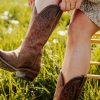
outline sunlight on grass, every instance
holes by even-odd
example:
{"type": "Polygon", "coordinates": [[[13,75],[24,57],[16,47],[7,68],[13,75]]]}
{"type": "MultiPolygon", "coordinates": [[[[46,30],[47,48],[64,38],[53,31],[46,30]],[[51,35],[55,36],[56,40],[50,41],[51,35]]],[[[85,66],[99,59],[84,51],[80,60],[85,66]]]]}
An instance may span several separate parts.
{"type": "MultiPolygon", "coordinates": [[[[46,44],[43,51],[42,62],[42,66],[41,71],[38,77],[32,82],[28,82],[17,78],[15,74],[16,73],[12,73],[2,70],[0,70],[0,100],[52,100],[54,94],[55,88],[56,83],[59,71],[62,65],[63,60],[64,56],[64,52],[66,47],[67,31],[66,29],[68,22],[69,24],[70,16],[68,13],[64,13],[55,30],[51,36],[49,40],[46,44]]],[[[22,42],[27,31],[28,26],[32,10],[28,7],[28,5],[27,0],[0,0],[0,49],[7,50],[12,50],[18,48],[21,43],[22,42]]],[[[100,100],[100,81],[92,80],[88,79],[84,87],[84,90],[80,97],[80,100],[100,100]]],[[[92,60],[99,61],[100,61],[100,51],[100,45],[96,45],[94,43],[91,47],[96,48],[92,50],[92,60]]],[[[96,66],[91,67],[91,68],[89,73],[100,74],[100,66],[94,67],[96,66]]]]}

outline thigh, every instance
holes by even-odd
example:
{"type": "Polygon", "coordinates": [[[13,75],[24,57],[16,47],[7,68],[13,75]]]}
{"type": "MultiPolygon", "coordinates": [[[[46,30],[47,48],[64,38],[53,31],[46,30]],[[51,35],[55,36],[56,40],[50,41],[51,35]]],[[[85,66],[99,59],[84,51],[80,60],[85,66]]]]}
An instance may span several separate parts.
{"type": "Polygon", "coordinates": [[[77,38],[78,37],[91,37],[95,32],[99,30],[99,27],[90,20],[90,18],[85,15],[82,11],[78,9],[78,10],[75,11],[73,15],[69,26],[69,30],[73,32],[68,32],[74,35],[73,36],[77,38]]]}
{"type": "Polygon", "coordinates": [[[88,16],[91,21],[99,27],[100,27],[100,0],[83,0],[80,10],[83,11],[86,16],[88,16]]]}

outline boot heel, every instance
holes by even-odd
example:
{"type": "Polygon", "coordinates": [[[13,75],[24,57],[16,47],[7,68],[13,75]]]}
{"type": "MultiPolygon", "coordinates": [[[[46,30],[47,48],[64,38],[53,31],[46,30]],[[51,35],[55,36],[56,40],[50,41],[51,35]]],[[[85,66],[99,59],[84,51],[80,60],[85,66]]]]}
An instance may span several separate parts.
{"type": "Polygon", "coordinates": [[[26,71],[16,71],[16,76],[19,78],[24,79],[28,81],[33,81],[36,77],[38,74],[36,73],[34,73],[26,71]]]}

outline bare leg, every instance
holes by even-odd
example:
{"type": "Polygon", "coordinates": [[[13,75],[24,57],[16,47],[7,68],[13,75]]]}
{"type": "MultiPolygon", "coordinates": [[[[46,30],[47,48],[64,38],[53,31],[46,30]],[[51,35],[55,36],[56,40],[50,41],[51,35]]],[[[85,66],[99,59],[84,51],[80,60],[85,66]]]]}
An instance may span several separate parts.
{"type": "Polygon", "coordinates": [[[68,35],[68,39],[66,52],[63,65],[62,70],[65,80],[66,83],[71,79],[78,76],[82,75],[86,75],[88,71],[90,63],[91,51],[90,53],[91,47],[90,43],[91,44],[90,40],[92,35],[97,31],[98,31],[99,28],[92,22],[91,22],[89,18],[83,14],[80,10],[77,10],[74,15],[71,21],[71,23],[69,27],[68,35]]]}
{"type": "Polygon", "coordinates": [[[54,100],[78,100],[78,97],[86,80],[86,77],[85,77],[87,73],[88,72],[91,54],[90,53],[91,48],[90,45],[91,42],[90,41],[91,37],[99,28],[86,16],[79,10],[76,10],[71,21],[68,32],[68,38],[67,47],[66,51],[63,65],[62,70],[59,75],[58,80],[56,87],[55,95],[54,96],[54,100]]]}

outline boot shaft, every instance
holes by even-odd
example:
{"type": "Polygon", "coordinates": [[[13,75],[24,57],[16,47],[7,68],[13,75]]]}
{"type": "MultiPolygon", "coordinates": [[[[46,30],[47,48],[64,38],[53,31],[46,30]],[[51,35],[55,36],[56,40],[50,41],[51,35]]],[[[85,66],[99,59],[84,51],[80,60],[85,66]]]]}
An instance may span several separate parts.
{"type": "Polygon", "coordinates": [[[55,5],[51,5],[45,8],[38,14],[36,14],[34,20],[33,19],[31,23],[30,30],[29,29],[28,33],[24,42],[25,45],[32,48],[36,47],[37,48],[42,48],[45,44],[49,38],[51,34],[56,26],[62,14],[62,12],[59,7],[60,6],[55,5]]]}
{"type": "Polygon", "coordinates": [[[64,78],[62,72],[61,72],[59,76],[56,88],[55,97],[54,95],[54,100],[78,100],[79,95],[86,80],[86,78],[87,77],[83,76],[76,77],[72,79],[67,83],[65,85],[64,78]]]}
{"type": "Polygon", "coordinates": [[[52,32],[56,26],[62,14],[62,11],[61,11],[59,6],[57,5],[52,5],[48,6],[45,8],[39,13],[38,14],[35,7],[35,15],[32,16],[34,17],[32,21],[28,32],[24,41],[23,42],[22,46],[21,46],[19,61],[18,66],[21,67],[21,65],[27,66],[32,65],[30,66],[31,68],[36,70],[36,69],[40,70],[41,57],[42,55],[43,47],[49,38],[52,32]],[[23,58],[24,56],[24,60],[23,58]],[[40,67],[37,67],[38,66],[40,67]]]}

